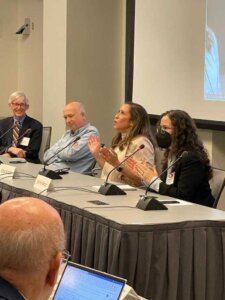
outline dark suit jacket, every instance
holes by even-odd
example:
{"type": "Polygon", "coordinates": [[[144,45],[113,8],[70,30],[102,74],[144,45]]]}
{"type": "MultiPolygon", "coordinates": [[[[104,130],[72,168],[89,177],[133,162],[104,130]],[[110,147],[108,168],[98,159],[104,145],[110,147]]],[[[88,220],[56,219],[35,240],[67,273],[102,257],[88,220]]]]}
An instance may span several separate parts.
{"type": "MultiPolygon", "coordinates": [[[[26,130],[30,128],[32,130],[30,134],[26,134],[25,137],[30,137],[30,141],[28,146],[23,146],[19,144],[18,145],[17,147],[22,149],[26,151],[26,160],[31,162],[38,163],[40,162],[38,157],[39,151],[41,145],[42,137],[42,124],[38,121],[28,116],[26,116],[24,120],[22,128],[20,129],[19,136],[21,136],[26,130]]],[[[7,134],[0,139],[0,154],[5,154],[3,153],[7,152],[8,147],[12,145],[12,138],[13,130],[10,130],[7,134]]],[[[0,120],[0,136],[6,132],[7,130],[13,126],[13,117],[9,117],[2,120],[0,120]]]]}
{"type": "Polygon", "coordinates": [[[214,201],[209,184],[207,176],[207,172],[205,164],[201,161],[197,153],[188,150],[188,156],[183,158],[175,165],[174,169],[175,175],[173,184],[169,185],[165,183],[166,181],[166,174],[160,178],[164,181],[160,185],[159,189],[159,193],[165,195],[192,202],[203,205],[212,207],[214,201]]]}
{"type": "Polygon", "coordinates": [[[7,281],[0,277],[0,300],[24,300],[24,297],[20,294],[16,288],[7,281]]]}

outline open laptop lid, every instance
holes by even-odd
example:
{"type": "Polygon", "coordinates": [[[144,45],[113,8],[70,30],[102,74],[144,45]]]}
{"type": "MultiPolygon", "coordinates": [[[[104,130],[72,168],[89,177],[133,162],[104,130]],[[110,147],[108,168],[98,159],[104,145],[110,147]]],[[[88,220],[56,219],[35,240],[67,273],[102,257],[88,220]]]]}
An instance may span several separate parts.
{"type": "Polygon", "coordinates": [[[69,261],[67,265],[64,270],[53,298],[55,300],[114,300],[118,300],[122,292],[123,288],[126,283],[126,280],[88,267],[74,263],[69,261]]]}

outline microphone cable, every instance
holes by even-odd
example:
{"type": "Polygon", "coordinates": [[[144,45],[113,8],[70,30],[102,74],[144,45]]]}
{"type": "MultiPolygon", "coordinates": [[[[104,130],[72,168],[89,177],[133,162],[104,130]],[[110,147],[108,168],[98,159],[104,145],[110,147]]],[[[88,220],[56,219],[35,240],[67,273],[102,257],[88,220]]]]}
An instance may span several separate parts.
{"type": "Polygon", "coordinates": [[[88,189],[80,187],[54,187],[54,190],[50,191],[47,190],[49,189],[48,188],[43,190],[37,194],[40,195],[42,194],[46,191],[48,191],[47,195],[48,196],[49,194],[62,191],[71,190],[86,192],[88,193],[99,194],[98,192],[88,189]]]}

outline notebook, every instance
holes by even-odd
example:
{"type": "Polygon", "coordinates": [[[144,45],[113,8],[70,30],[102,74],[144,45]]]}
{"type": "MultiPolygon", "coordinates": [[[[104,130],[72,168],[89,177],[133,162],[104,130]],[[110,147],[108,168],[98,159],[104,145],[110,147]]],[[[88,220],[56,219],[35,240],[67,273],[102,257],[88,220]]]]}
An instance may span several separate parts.
{"type": "Polygon", "coordinates": [[[126,281],[125,279],[114,276],[94,269],[89,268],[85,266],[74,263],[69,261],[65,268],[60,280],[57,288],[53,297],[54,300],[115,300],[119,299],[126,281]]]}

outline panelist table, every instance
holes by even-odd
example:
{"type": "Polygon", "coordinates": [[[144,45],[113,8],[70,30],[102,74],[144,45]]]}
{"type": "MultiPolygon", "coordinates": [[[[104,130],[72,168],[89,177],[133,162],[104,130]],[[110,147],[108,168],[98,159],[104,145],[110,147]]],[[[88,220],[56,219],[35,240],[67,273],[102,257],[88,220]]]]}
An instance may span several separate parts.
{"type": "MultiPolygon", "coordinates": [[[[38,197],[49,203],[58,210],[64,223],[67,237],[67,247],[70,252],[73,261],[126,278],[128,282],[139,294],[148,299],[180,299],[184,300],[195,299],[225,299],[225,212],[218,210],[192,204],[182,201],[178,204],[168,204],[168,211],[142,211],[135,207],[140,195],[144,192],[140,190],[128,191],[126,196],[105,196],[95,193],[93,186],[103,184],[100,179],[75,173],[66,174],[63,180],[54,180],[55,192],[36,193],[33,188],[35,179],[28,175],[37,176],[41,166],[27,163],[17,165],[18,174],[15,179],[6,178],[6,176],[0,174],[0,188],[2,195],[2,202],[12,198],[24,195],[38,197]],[[97,205],[90,201],[95,200],[103,201],[107,205],[97,205]],[[79,191],[74,188],[82,187],[90,191],[79,191]]],[[[171,200],[171,198],[158,195],[159,200],[171,200]]],[[[7,164],[7,160],[0,158],[7,164]]]]}

